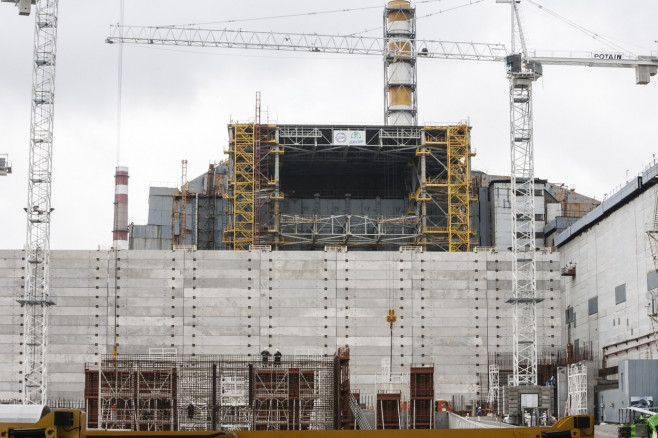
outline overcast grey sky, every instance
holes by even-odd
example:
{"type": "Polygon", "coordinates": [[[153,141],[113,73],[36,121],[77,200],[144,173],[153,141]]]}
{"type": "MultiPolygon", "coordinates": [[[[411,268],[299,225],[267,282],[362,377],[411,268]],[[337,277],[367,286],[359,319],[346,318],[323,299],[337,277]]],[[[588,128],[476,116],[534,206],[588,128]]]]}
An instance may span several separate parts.
{"type": "MultiPolygon", "coordinates": [[[[181,159],[187,159],[190,179],[206,170],[209,163],[224,159],[229,121],[253,118],[255,92],[261,90],[264,110],[278,123],[334,124],[383,124],[383,66],[377,56],[320,55],[283,52],[128,46],[124,47],[121,164],[131,168],[129,222],[146,223],[149,185],[180,183],[181,159]]],[[[116,165],[117,46],[103,43],[111,25],[119,20],[119,0],[60,0],[53,166],[51,244],[52,249],[90,249],[111,245],[114,169],[116,165]]],[[[646,167],[658,151],[658,76],[648,86],[635,86],[634,70],[546,66],[534,89],[535,176],[575,186],[577,191],[599,199],[646,167]]],[[[419,121],[423,124],[449,123],[467,120],[472,124],[473,168],[493,173],[509,174],[509,118],[508,85],[503,64],[430,60],[418,60],[419,121]]],[[[383,0],[292,1],[244,0],[237,2],[217,1],[125,0],[125,25],[157,25],[214,22],[362,7],[375,7],[360,11],[219,24],[226,28],[343,34],[375,29],[362,35],[381,36],[383,0]]],[[[0,3],[0,153],[9,153],[15,173],[0,179],[0,249],[19,249],[25,245],[28,154],[34,17],[20,17],[13,6],[0,3]]],[[[638,55],[658,51],[658,3],[654,0],[533,0],[638,55]]],[[[510,43],[509,5],[496,4],[494,0],[447,0],[416,3],[418,20],[418,39],[510,43]]],[[[525,1],[525,23],[529,47],[541,50],[570,51],[615,51],[525,1]]]]}

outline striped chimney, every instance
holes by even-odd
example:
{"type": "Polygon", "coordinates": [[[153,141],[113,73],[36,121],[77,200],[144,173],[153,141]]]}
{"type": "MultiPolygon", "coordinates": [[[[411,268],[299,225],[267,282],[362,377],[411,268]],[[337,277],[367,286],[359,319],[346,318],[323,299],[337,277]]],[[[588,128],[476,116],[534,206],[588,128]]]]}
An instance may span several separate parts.
{"type": "Polygon", "coordinates": [[[128,241],[128,180],[129,178],[128,167],[117,166],[115,176],[114,218],[113,239],[113,245],[115,249],[128,249],[129,246],[128,241]]]}

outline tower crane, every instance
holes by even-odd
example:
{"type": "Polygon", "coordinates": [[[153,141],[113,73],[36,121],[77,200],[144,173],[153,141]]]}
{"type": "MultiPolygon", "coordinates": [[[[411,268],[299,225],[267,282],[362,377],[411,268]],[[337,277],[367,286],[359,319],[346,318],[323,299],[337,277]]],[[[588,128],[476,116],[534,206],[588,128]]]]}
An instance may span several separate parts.
{"type": "Polygon", "coordinates": [[[27,237],[25,263],[25,281],[22,296],[18,301],[23,309],[23,367],[22,392],[23,404],[45,404],[47,400],[47,372],[48,316],[49,307],[55,304],[50,296],[49,275],[50,241],[51,189],[55,71],[58,12],[58,0],[1,0],[18,5],[20,15],[29,15],[33,4],[36,11],[35,24],[29,160],[27,218],[27,237]]]}
{"type": "Polygon", "coordinates": [[[415,60],[422,58],[505,62],[509,81],[510,125],[513,280],[512,296],[506,301],[514,306],[513,325],[514,385],[537,385],[537,355],[536,304],[541,301],[536,292],[534,191],[534,157],[532,117],[532,83],[542,76],[544,65],[567,65],[597,67],[635,68],[637,84],[647,84],[658,71],[658,57],[641,56],[630,58],[619,56],[598,57],[576,56],[538,56],[528,50],[519,18],[519,0],[497,0],[498,3],[511,3],[512,44],[510,52],[501,44],[474,43],[421,40],[415,38],[415,15],[409,1],[390,1],[385,10],[384,38],[293,33],[255,32],[240,30],[218,30],[182,27],[156,27],[112,26],[106,43],[121,43],[270,50],[322,53],[373,55],[383,57],[386,70],[404,60],[412,71],[410,82],[392,83],[390,79],[398,75],[387,70],[386,75],[385,123],[415,125],[415,60]],[[401,102],[391,94],[402,89],[410,95],[406,100],[407,117],[391,117],[395,109],[392,101],[401,102]],[[396,23],[406,19],[412,21],[409,27],[401,27],[396,23]],[[396,9],[398,14],[391,19],[389,14],[396,9]]]}
{"type": "Polygon", "coordinates": [[[532,114],[532,85],[542,74],[542,64],[529,59],[517,4],[517,0],[497,0],[498,3],[511,3],[512,42],[510,54],[507,58],[507,73],[509,81],[510,120],[511,181],[510,188],[511,210],[512,294],[507,302],[513,304],[513,386],[526,385],[537,386],[537,353],[536,306],[542,299],[536,294],[535,228],[535,206],[533,127],[532,114]]]}

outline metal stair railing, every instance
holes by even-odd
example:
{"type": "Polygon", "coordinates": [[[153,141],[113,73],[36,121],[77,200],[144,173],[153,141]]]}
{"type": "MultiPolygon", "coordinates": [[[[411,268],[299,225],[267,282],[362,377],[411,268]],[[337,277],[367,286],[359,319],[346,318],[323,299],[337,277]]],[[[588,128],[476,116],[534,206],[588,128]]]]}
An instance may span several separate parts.
{"type": "Polygon", "coordinates": [[[354,395],[350,391],[349,396],[349,405],[352,412],[358,425],[359,429],[364,430],[371,430],[372,428],[362,411],[354,395]]]}

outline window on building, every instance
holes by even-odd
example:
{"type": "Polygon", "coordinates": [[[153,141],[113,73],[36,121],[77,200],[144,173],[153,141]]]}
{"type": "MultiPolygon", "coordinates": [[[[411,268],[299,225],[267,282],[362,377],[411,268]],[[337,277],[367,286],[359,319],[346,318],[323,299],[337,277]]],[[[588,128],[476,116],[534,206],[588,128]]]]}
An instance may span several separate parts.
{"type": "Polygon", "coordinates": [[[651,270],[647,275],[647,291],[650,291],[658,288],[658,272],[653,270],[651,270]]]}
{"type": "Polygon", "coordinates": [[[621,285],[620,285],[615,288],[615,301],[617,305],[626,301],[626,285],[625,283],[621,285]]]}
{"type": "Polygon", "coordinates": [[[598,297],[593,297],[588,300],[588,315],[593,315],[597,313],[598,313],[598,297]]]}

